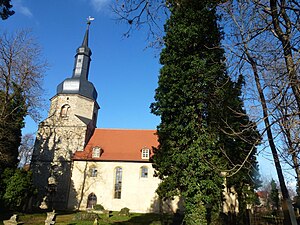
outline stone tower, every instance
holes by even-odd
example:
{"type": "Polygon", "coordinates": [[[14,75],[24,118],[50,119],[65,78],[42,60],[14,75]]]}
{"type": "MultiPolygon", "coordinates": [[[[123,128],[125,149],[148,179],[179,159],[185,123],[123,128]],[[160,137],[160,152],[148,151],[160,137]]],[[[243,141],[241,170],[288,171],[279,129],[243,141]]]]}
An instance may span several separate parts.
{"type": "Polygon", "coordinates": [[[97,116],[99,107],[97,101],[97,92],[93,84],[88,81],[89,68],[91,59],[92,52],[88,46],[88,41],[90,21],[88,21],[84,38],[82,44],[76,51],[74,68],[72,77],[66,79],[57,86],[57,92],[55,96],[51,98],[51,104],[48,117],[39,124],[32,160],[33,181],[38,190],[38,195],[34,206],[44,208],[65,209],[67,206],[68,197],[73,185],[71,181],[72,157],[75,151],[82,151],[93,133],[96,126],[97,116]]]}

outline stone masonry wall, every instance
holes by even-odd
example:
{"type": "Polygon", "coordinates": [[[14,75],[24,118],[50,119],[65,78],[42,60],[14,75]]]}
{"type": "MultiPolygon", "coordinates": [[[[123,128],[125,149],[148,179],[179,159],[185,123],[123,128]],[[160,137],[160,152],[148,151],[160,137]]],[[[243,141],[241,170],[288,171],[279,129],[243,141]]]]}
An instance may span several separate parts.
{"type": "Polygon", "coordinates": [[[76,151],[83,150],[86,140],[87,140],[86,135],[89,127],[95,128],[94,125],[96,122],[94,117],[97,115],[98,106],[94,101],[78,95],[59,95],[51,98],[51,105],[48,117],[47,119],[40,123],[36,139],[32,162],[33,178],[35,184],[38,189],[37,205],[45,199],[50,205],[57,209],[63,209],[67,207],[68,194],[69,195],[72,159],[72,154],[76,151]],[[64,112],[61,111],[65,107],[64,112]]]}

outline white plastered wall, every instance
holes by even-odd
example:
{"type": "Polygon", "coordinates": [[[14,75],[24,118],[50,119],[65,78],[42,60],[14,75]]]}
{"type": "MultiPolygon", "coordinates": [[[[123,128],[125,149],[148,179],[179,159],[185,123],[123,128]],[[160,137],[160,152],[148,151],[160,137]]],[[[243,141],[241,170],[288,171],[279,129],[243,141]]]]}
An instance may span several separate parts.
{"type": "Polygon", "coordinates": [[[131,212],[139,212],[143,213],[150,212],[158,212],[161,210],[175,212],[177,208],[177,204],[178,200],[167,203],[161,204],[155,192],[160,182],[158,178],[153,176],[154,172],[151,163],[143,162],[102,162],[74,161],[72,176],[72,182],[69,199],[69,208],[74,208],[78,207],[82,210],[86,209],[87,205],[87,199],[89,194],[94,193],[97,197],[97,204],[103,205],[106,210],[118,211],[125,207],[129,208],[131,212]],[[115,167],[122,167],[122,184],[121,199],[115,199],[114,197],[115,167]],[[145,165],[148,169],[148,178],[142,178],[140,172],[140,168],[145,165]],[[91,167],[95,167],[97,170],[97,177],[89,177],[89,171],[91,167]]]}

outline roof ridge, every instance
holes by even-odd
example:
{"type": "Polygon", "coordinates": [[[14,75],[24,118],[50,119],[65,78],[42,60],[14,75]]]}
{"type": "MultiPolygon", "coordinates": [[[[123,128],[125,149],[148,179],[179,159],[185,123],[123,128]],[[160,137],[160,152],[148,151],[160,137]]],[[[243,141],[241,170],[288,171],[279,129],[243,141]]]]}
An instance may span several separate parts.
{"type": "Polygon", "coordinates": [[[158,131],[155,129],[146,129],[132,128],[96,128],[96,130],[125,130],[132,131],[130,130],[135,131],[158,131]]]}

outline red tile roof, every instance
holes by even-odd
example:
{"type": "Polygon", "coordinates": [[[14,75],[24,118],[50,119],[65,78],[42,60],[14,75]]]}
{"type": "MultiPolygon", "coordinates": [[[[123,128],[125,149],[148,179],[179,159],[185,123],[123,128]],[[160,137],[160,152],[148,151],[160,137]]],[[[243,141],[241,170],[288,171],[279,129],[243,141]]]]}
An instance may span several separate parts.
{"type": "Polygon", "coordinates": [[[115,129],[101,129],[97,128],[99,129],[95,129],[94,133],[83,151],[76,151],[72,159],[77,160],[84,160],[107,161],[149,161],[141,158],[141,151],[144,147],[150,149],[150,153],[152,153],[152,147],[158,147],[158,142],[156,132],[156,130],[137,130],[115,129]],[[103,152],[99,158],[92,158],[92,151],[93,147],[100,147],[103,152]]]}
{"type": "Polygon", "coordinates": [[[258,197],[263,198],[267,198],[268,194],[268,192],[266,191],[258,191],[256,192],[258,196],[258,197]]]}

